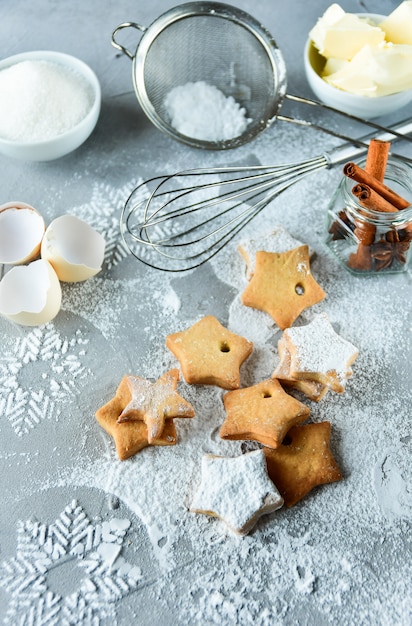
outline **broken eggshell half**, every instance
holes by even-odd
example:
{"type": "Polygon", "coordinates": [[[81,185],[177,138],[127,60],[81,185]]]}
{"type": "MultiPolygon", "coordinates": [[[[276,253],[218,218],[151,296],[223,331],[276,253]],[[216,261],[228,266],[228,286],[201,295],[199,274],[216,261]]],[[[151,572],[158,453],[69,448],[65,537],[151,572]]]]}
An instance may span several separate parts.
{"type": "Polygon", "coordinates": [[[14,267],[6,273],[0,283],[0,314],[9,320],[21,325],[32,326],[40,326],[52,320],[60,310],[61,302],[61,286],[55,271],[47,261],[40,259],[27,265],[14,267]]]}
{"type": "Polygon", "coordinates": [[[11,265],[18,265],[27,263],[33,260],[39,256],[42,240],[45,230],[45,223],[43,218],[37,210],[28,204],[17,201],[13,201],[0,206],[0,264],[11,265]]]}
{"type": "Polygon", "coordinates": [[[45,232],[41,247],[41,257],[49,262],[53,267],[59,279],[65,282],[77,282],[86,280],[99,272],[103,263],[105,247],[105,239],[87,223],[73,215],[63,215],[52,221],[45,232]]]}

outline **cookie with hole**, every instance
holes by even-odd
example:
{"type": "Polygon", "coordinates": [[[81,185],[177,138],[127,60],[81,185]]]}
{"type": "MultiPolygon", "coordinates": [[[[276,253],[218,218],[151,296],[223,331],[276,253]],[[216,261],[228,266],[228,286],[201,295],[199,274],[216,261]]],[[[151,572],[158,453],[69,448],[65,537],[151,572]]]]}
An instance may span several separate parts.
{"type": "Polygon", "coordinates": [[[291,326],[303,311],[323,300],[327,295],[312,275],[310,266],[309,249],[307,245],[303,245],[282,253],[258,251],[256,255],[255,271],[240,299],[244,305],[264,311],[270,315],[281,330],[291,326]]]}
{"type": "MultiPolygon", "coordinates": [[[[246,265],[246,276],[247,280],[251,279],[255,271],[256,253],[259,251],[282,253],[296,248],[304,244],[299,240],[293,237],[283,226],[277,225],[270,232],[266,231],[257,233],[251,238],[240,240],[237,248],[246,265]]],[[[313,251],[309,249],[309,256],[312,257],[313,251]]]]}
{"type": "Polygon", "coordinates": [[[204,317],[187,329],[183,331],[171,334],[166,337],[166,345],[179,361],[184,379],[189,384],[215,385],[228,390],[240,388],[240,367],[253,351],[253,343],[245,338],[230,331],[222,325],[216,317],[210,315],[204,317]]]}
{"type": "Polygon", "coordinates": [[[310,414],[310,410],[306,405],[294,398],[285,391],[277,380],[269,379],[247,388],[231,391],[224,395],[223,400],[226,413],[226,418],[220,430],[221,439],[232,440],[253,440],[271,448],[277,448],[282,442],[291,427],[306,420],[310,414]]]}
{"type": "Polygon", "coordinates": [[[318,486],[342,480],[342,474],[330,448],[331,425],[329,421],[320,422],[293,426],[288,433],[282,443],[277,449],[263,448],[266,459],[269,476],[276,486],[284,500],[286,507],[293,507],[313,489],[318,486]]]}

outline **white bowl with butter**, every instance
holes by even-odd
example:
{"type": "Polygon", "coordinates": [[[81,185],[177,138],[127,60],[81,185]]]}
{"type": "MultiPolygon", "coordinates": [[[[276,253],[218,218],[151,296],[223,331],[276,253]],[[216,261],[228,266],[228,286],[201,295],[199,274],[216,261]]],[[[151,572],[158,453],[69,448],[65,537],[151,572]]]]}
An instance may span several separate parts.
{"type": "MultiPolygon", "coordinates": [[[[389,19],[382,15],[372,14],[345,14],[341,29],[327,31],[329,26],[319,22],[321,30],[312,29],[311,34],[320,38],[316,47],[310,36],[306,43],[304,53],[304,62],[307,79],[312,90],[321,101],[328,105],[353,115],[368,119],[395,112],[412,101],[412,64],[408,62],[412,51],[412,45],[403,45],[402,40],[405,36],[401,33],[400,43],[388,44],[384,41],[384,34],[379,34],[379,28],[373,28],[382,24],[396,25],[396,20],[391,24],[389,19]],[[358,30],[355,22],[354,30],[349,30],[352,26],[350,22],[352,16],[358,17],[369,26],[360,25],[358,30]],[[365,45],[359,44],[359,51],[350,49],[358,37],[365,45]],[[345,33],[345,19],[348,15],[348,32],[345,33]],[[376,78],[370,68],[376,69],[376,78]],[[382,59],[384,67],[378,66],[382,59]],[[318,51],[323,45],[322,54],[318,51]]],[[[412,2],[405,2],[402,7],[406,6],[409,12],[412,8],[412,2]]],[[[400,23],[405,23],[405,15],[400,15],[400,23]]],[[[332,5],[327,11],[332,11],[337,5],[332,5]]]]}

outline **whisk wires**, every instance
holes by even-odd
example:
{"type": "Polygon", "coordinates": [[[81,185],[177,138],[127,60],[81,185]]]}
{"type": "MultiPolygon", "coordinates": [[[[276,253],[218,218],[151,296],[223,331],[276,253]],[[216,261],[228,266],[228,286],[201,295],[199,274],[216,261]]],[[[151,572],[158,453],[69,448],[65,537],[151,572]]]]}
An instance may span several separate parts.
{"type": "Polygon", "coordinates": [[[225,246],[259,213],[281,193],[303,177],[319,169],[329,167],[326,156],[320,156],[306,161],[269,167],[260,165],[252,166],[215,168],[210,170],[198,169],[183,171],[173,175],[155,177],[136,188],[129,197],[123,210],[121,221],[121,232],[126,244],[134,256],[150,267],[174,272],[194,269],[212,258],[225,246]],[[158,258],[163,258],[162,264],[158,258]]]}

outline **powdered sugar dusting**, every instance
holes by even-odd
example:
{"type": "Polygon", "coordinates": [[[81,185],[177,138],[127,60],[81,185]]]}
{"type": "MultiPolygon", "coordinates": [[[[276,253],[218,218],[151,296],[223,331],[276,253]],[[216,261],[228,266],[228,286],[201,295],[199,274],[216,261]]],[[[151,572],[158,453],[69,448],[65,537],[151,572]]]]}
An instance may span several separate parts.
{"type": "Polygon", "coordinates": [[[4,342],[0,362],[0,412],[10,423],[15,433],[20,437],[29,433],[44,420],[58,419],[62,411],[61,405],[78,394],[89,373],[83,362],[89,339],[79,330],[71,337],[62,336],[52,324],[48,323],[43,327],[35,328],[22,337],[4,342]],[[30,376],[33,371],[33,367],[37,369],[41,381],[34,390],[30,376]]]}
{"type": "Polygon", "coordinates": [[[264,456],[260,449],[234,458],[226,458],[207,455],[202,458],[202,481],[191,504],[191,510],[198,513],[202,512],[215,515],[223,519],[233,531],[243,534],[250,530],[259,517],[264,513],[272,512],[282,506],[283,500],[277,490],[268,478],[264,456]]]}
{"type": "Polygon", "coordinates": [[[178,378],[178,370],[172,370],[164,375],[161,379],[153,383],[149,380],[134,376],[126,376],[126,383],[131,395],[130,400],[118,417],[118,422],[139,419],[144,420],[147,426],[149,444],[162,435],[166,418],[183,417],[193,417],[193,409],[175,390],[178,378]]]}
{"type": "Polygon", "coordinates": [[[261,250],[268,252],[282,253],[291,250],[303,244],[300,241],[291,236],[286,229],[281,226],[277,226],[269,233],[265,232],[254,236],[253,238],[241,240],[239,244],[239,250],[247,263],[247,279],[251,278],[255,270],[256,253],[261,250]]]}
{"type": "Polygon", "coordinates": [[[67,505],[52,525],[30,520],[19,523],[17,529],[17,548],[15,556],[2,564],[0,571],[0,584],[11,596],[5,623],[53,623],[80,623],[91,626],[106,618],[115,619],[115,602],[134,590],[141,576],[139,568],[129,563],[121,556],[122,545],[131,521],[113,517],[110,521],[94,524],[90,521],[82,507],[75,500],[67,505]],[[52,590],[48,578],[50,571],[71,561],[85,573],[80,587],[68,596],[62,596],[52,590]]]}
{"type": "Polygon", "coordinates": [[[284,330],[284,337],[288,343],[288,347],[291,354],[291,366],[292,374],[313,374],[318,373],[325,377],[337,378],[337,384],[344,387],[347,379],[352,373],[350,366],[358,355],[358,350],[354,345],[344,339],[335,332],[326,314],[322,313],[314,317],[310,324],[284,330]]]}
{"type": "Polygon", "coordinates": [[[397,447],[389,448],[377,462],[374,468],[374,486],[383,511],[392,520],[397,518],[410,519],[412,515],[412,475],[411,466],[408,460],[411,452],[412,444],[411,438],[407,436],[400,441],[397,447]]]}

